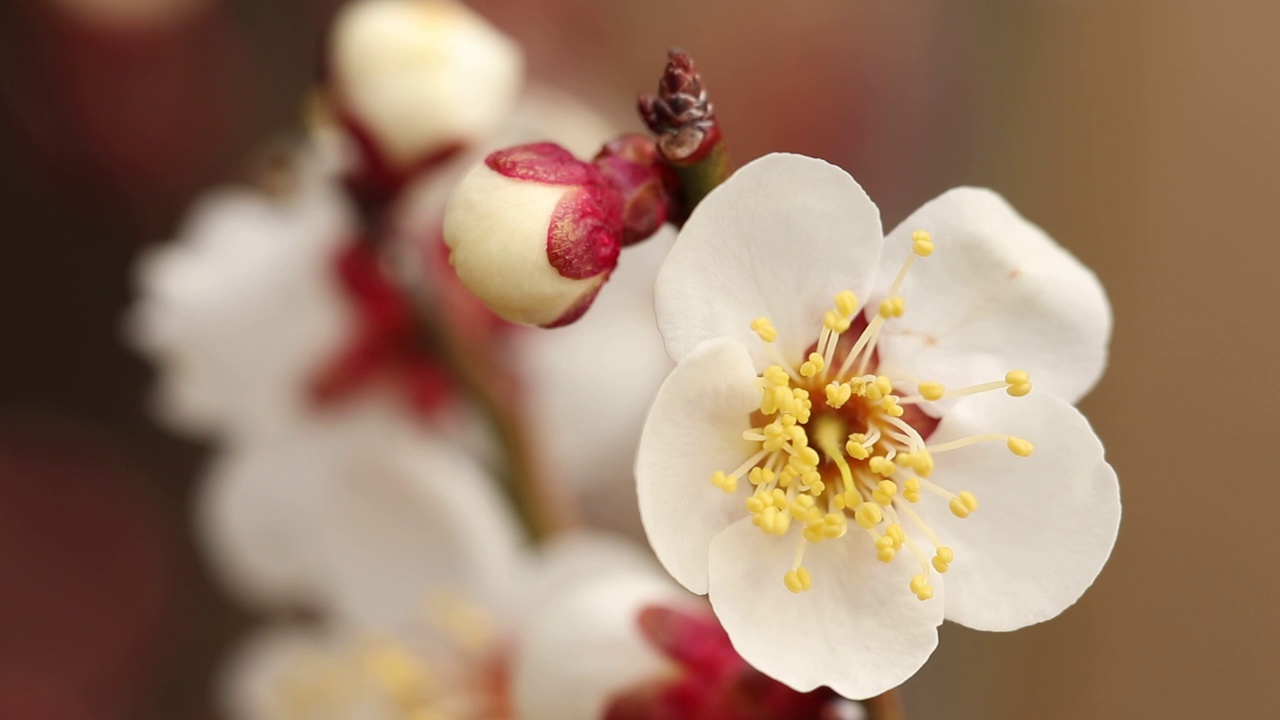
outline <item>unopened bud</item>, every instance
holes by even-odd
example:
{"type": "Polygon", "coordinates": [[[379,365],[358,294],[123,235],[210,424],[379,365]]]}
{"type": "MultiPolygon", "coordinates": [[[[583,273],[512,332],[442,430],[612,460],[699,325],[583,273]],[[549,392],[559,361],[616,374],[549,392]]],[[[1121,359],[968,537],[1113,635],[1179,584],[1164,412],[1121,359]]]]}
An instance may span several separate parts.
{"type": "Polygon", "coordinates": [[[623,226],[622,245],[630,245],[650,237],[659,230],[668,218],[670,207],[670,188],[675,182],[673,174],[660,160],[654,141],[645,135],[627,134],[607,143],[596,157],[595,163],[623,199],[623,226]]]}
{"type": "Polygon", "coordinates": [[[340,115],[382,155],[377,161],[403,168],[496,131],[512,113],[522,84],[523,58],[518,46],[477,14],[451,0],[357,0],[344,6],[335,21],[330,50],[333,88],[340,115]]]}
{"type": "Polygon", "coordinates": [[[594,165],[575,159],[567,150],[548,142],[496,151],[464,177],[455,188],[446,208],[444,238],[451,251],[450,260],[463,284],[497,314],[511,322],[552,327],[570,323],[585,312],[617,263],[622,237],[622,198],[594,165]]]}

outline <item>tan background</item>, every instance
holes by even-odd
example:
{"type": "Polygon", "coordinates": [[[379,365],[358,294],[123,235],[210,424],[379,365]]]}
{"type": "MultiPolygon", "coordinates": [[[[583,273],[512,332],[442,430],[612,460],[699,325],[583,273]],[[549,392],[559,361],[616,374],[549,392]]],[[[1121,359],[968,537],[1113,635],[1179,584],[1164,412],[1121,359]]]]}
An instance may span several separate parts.
{"type": "MultiPolygon", "coordinates": [[[[1280,626],[1280,481],[1265,460],[1276,446],[1280,239],[1267,219],[1280,203],[1280,4],[1263,0],[1017,0],[982,2],[883,0],[476,0],[475,5],[529,46],[535,75],[588,95],[627,119],[633,92],[652,89],[667,45],[682,44],[699,59],[739,160],[777,149],[820,155],[850,169],[880,203],[889,226],[939,191],[961,183],[993,186],[1099,272],[1113,299],[1116,328],[1110,372],[1085,405],[1120,473],[1126,512],[1114,558],[1083,602],[1052,623],[1004,636],[946,628],[940,652],[907,689],[912,718],[924,720],[1265,718],[1275,716],[1280,626]]],[[[89,40],[50,21],[44,0],[0,3],[0,338],[0,702],[9,687],[65,683],[94,700],[92,712],[70,706],[51,720],[205,720],[216,657],[250,620],[217,592],[200,563],[186,526],[190,487],[203,453],[155,428],[143,408],[148,371],[119,344],[116,323],[129,295],[129,262],[138,245],[165,236],[193,193],[234,174],[262,137],[291,126],[313,71],[329,0],[236,0],[209,3],[163,40],[89,40]]]]}

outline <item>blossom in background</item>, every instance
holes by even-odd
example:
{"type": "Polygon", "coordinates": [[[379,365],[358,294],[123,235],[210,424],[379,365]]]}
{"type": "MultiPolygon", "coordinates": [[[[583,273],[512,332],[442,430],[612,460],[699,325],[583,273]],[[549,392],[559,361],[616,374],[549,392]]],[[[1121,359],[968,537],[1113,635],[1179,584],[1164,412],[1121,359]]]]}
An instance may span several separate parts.
{"type": "Polygon", "coordinates": [[[936,628],[944,618],[981,630],[1010,630],[1051,618],[1075,601],[1094,580],[1114,544],[1120,513],[1117,479],[1087,421],[1073,406],[1101,376],[1110,329],[1110,308],[1095,276],[991,191],[957,188],[928,203],[884,238],[877,209],[848,174],[818,159],[772,154],[744,167],[698,206],[660,272],[656,289],[658,324],[676,367],[658,394],[641,440],[636,473],[642,518],[651,544],[670,573],[689,590],[706,594],[739,653],[763,672],[801,690],[827,685],[849,698],[867,698],[896,686],[916,671],[936,647],[936,628]]]}
{"type": "Polygon", "coordinates": [[[446,153],[481,142],[502,131],[516,107],[523,82],[523,55],[516,43],[464,5],[450,0],[362,0],[344,5],[335,20],[330,43],[330,96],[337,112],[376,168],[366,169],[402,179],[417,165],[432,162],[446,153]]]}
{"type": "MultiPolygon", "coordinates": [[[[259,632],[235,654],[226,670],[225,705],[234,720],[387,719],[411,717],[488,720],[505,717],[508,621],[514,608],[511,590],[525,585],[533,562],[497,489],[475,462],[447,444],[418,433],[381,436],[396,427],[370,427],[384,441],[365,445],[365,453],[340,452],[341,464],[330,465],[325,445],[336,438],[319,433],[307,439],[316,457],[314,472],[294,479],[287,501],[233,512],[214,542],[240,543],[245,536],[271,534],[273,521],[292,525],[288,540],[311,585],[315,621],[309,624],[275,624],[259,632]]],[[[241,451],[231,464],[269,463],[278,449],[267,443],[241,451]]],[[[350,443],[355,434],[346,432],[336,439],[350,443]]]]}

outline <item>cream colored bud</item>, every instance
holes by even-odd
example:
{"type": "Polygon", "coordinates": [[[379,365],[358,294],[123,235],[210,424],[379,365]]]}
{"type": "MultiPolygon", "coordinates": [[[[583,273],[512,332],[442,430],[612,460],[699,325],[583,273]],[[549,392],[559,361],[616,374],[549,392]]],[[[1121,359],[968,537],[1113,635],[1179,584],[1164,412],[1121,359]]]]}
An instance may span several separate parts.
{"type": "Polygon", "coordinates": [[[621,234],[621,199],[593,166],[578,161],[561,148],[547,143],[497,152],[467,174],[455,188],[445,211],[444,238],[451,251],[450,260],[463,284],[498,315],[515,323],[545,326],[564,325],[582,315],[616,264],[621,234]]]}
{"type": "Polygon", "coordinates": [[[376,144],[385,161],[395,166],[408,166],[457,144],[469,142],[495,132],[512,114],[522,85],[523,57],[518,46],[476,13],[451,0],[356,0],[343,7],[336,20],[330,42],[335,98],[340,111],[376,144]]]}

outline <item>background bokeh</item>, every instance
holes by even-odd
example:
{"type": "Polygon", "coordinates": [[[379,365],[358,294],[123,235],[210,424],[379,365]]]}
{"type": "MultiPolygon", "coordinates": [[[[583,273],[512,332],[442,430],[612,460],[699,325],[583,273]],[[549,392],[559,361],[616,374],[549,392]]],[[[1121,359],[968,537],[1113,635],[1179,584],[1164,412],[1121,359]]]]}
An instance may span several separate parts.
{"type": "MultiPolygon", "coordinates": [[[[946,188],[960,184],[991,185],[1097,271],[1114,301],[1116,324],[1110,372],[1084,405],[1121,476],[1126,514],[1113,560],[1080,604],[1052,623],[1006,636],[946,628],[940,652],[906,690],[913,719],[1266,717],[1280,663],[1280,569],[1274,540],[1280,487],[1266,461],[1280,423],[1273,365],[1278,348],[1277,243],[1265,218],[1280,199],[1278,4],[1243,0],[1014,0],[982,3],[815,0],[790,4],[749,0],[477,0],[474,5],[528,47],[533,76],[559,84],[626,119],[635,92],[653,88],[668,46],[681,45],[697,57],[739,162],[776,149],[818,155],[848,168],[880,204],[888,226],[946,188]]],[[[10,0],[0,5],[0,564],[0,718],[211,720],[210,680],[219,655],[250,618],[218,593],[189,535],[189,499],[204,450],[162,432],[147,414],[149,369],[120,342],[120,318],[131,294],[131,260],[140,248],[169,234],[186,203],[204,186],[236,177],[271,134],[291,128],[320,61],[319,39],[337,0],[10,0]]]]}

